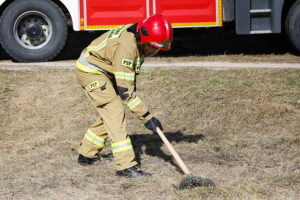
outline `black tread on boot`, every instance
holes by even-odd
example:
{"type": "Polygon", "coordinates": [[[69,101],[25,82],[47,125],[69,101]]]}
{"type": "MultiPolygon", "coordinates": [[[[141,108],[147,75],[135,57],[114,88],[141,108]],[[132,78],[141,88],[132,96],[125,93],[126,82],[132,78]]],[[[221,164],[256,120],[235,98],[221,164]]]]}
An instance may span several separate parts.
{"type": "Polygon", "coordinates": [[[89,158],[84,156],[80,154],[79,153],[78,162],[79,164],[84,165],[89,165],[96,164],[97,162],[101,162],[100,161],[99,157],[93,158],[89,158]]]}
{"type": "Polygon", "coordinates": [[[90,165],[95,164],[101,161],[111,161],[113,160],[113,156],[112,153],[104,154],[102,154],[98,153],[95,158],[89,158],[84,156],[80,154],[79,155],[78,159],[78,163],[82,165],[90,165]]]}
{"type": "Polygon", "coordinates": [[[134,165],[136,166],[119,171],[116,172],[117,177],[118,176],[121,176],[129,178],[136,178],[144,176],[152,176],[152,174],[147,172],[145,172],[138,166],[140,165],[134,165]]]}

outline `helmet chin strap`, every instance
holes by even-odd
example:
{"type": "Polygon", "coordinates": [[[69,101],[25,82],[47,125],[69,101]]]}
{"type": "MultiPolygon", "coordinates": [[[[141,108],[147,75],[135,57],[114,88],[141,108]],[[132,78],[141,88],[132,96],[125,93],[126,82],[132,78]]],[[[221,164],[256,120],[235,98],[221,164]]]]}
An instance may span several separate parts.
{"type": "Polygon", "coordinates": [[[140,32],[139,34],[138,30],[135,34],[135,37],[138,43],[141,42],[140,32]]]}
{"type": "Polygon", "coordinates": [[[137,43],[137,46],[142,55],[146,56],[144,55],[146,55],[144,49],[144,44],[141,44],[137,43]]]}

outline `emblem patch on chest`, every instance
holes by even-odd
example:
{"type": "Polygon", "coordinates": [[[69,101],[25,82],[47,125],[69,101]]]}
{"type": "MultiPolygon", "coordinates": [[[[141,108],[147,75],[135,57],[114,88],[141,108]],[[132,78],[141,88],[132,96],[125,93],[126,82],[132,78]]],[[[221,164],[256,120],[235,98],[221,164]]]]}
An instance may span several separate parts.
{"type": "Polygon", "coordinates": [[[122,65],[128,67],[132,68],[133,66],[133,61],[125,59],[122,60],[122,65]]]}

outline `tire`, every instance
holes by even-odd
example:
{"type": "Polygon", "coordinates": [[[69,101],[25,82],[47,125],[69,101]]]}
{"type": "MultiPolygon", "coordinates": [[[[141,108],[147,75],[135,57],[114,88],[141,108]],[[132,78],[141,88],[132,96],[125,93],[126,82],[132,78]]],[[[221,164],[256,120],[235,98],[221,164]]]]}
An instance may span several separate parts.
{"type": "Polygon", "coordinates": [[[4,12],[0,20],[0,41],[5,51],[14,59],[21,62],[38,62],[47,61],[52,59],[59,54],[65,45],[68,33],[67,23],[63,13],[57,5],[48,0],[17,0],[9,5],[4,12]]]}
{"type": "Polygon", "coordinates": [[[300,52],[300,0],[299,0],[295,2],[289,11],[285,22],[285,32],[290,42],[297,51],[300,52]]]}

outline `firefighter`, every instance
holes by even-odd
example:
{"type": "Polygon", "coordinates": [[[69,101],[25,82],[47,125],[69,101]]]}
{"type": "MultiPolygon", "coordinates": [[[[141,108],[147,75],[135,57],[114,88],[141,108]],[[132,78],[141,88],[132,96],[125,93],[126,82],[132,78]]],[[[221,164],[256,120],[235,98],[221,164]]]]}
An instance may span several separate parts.
{"type": "Polygon", "coordinates": [[[93,101],[100,115],[100,119],[87,129],[78,150],[79,155],[78,159],[78,163],[84,165],[90,165],[100,161],[99,153],[102,149],[107,139],[110,137],[113,157],[116,167],[116,175],[121,176],[130,177],[148,176],[152,174],[143,171],[136,161],[131,141],[126,129],[126,122],[123,103],[136,115],[138,119],[142,121],[147,129],[156,132],[157,127],[162,128],[160,121],[151,114],[146,106],[137,95],[135,85],[136,75],[138,75],[145,56],[152,56],[156,54],[161,50],[166,51],[170,51],[173,35],[172,26],[166,18],[160,14],[156,14],[148,18],[137,23],[120,26],[112,30],[105,33],[91,42],[89,46],[83,50],[80,57],[77,61],[76,70],[77,79],[89,98],[93,101]]]}

